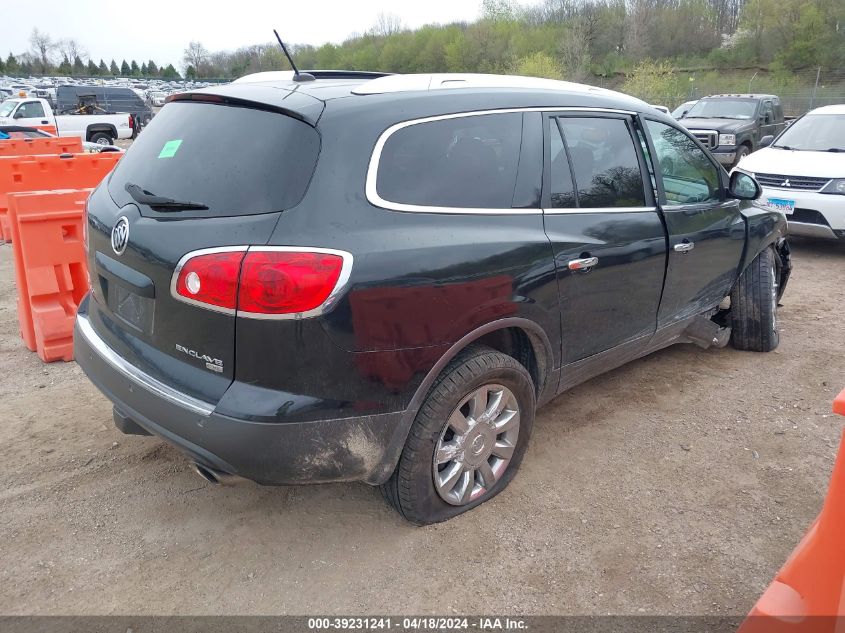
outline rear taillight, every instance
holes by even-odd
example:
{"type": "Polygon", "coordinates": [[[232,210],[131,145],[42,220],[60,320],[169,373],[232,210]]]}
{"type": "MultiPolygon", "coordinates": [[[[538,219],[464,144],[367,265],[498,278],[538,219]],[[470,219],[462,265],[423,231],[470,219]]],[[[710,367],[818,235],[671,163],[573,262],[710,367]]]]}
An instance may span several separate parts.
{"type": "Polygon", "coordinates": [[[214,310],[251,318],[292,318],[316,315],[348,278],[353,257],[343,251],[290,247],[227,247],[223,249],[206,250],[185,256],[174,274],[172,293],[178,299],[214,310]]]}
{"type": "Polygon", "coordinates": [[[238,281],[242,262],[246,249],[242,248],[238,250],[230,250],[219,252],[206,252],[187,257],[177,268],[175,281],[172,289],[177,298],[206,307],[233,314],[237,307],[238,289],[238,281]]]}
{"type": "Polygon", "coordinates": [[[238,307],[239,313],[249,313],[255,315],[277,315],[306,313],[316,309],[324,303],[336,286],[342,271],[344,260],[343,256],[326,252],[263,250],[251,250],[244,260],[241,276],[238,307]]]}

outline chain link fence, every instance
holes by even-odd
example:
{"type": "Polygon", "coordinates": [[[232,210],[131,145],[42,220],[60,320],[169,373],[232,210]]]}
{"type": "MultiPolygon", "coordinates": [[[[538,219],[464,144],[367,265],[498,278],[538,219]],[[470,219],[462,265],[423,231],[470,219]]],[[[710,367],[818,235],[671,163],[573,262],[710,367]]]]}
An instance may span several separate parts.
{"type": "MultiPolygon", "coordinates": [[[[653,104],[666,106],[671,110],[686,102],[714,94],[774,94],[780,98],[786,117],[798,117],[810,110],[826,105],[845,104],[845,69],[828,70],[821,68],[808,69],[796,72],[753,69],[726,70],[704,69],[675,69],[670,77],[662,77],[648,94],[638,96],[653,104]]],[[[605,80],[593,83],[625,92],[625,76],[611,83],[605,80]]]]}

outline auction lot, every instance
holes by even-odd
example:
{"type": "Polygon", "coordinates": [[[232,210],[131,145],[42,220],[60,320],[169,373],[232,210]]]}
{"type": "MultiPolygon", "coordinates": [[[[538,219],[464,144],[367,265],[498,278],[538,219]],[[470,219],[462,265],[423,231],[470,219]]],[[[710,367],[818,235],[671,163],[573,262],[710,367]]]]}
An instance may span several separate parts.
{"type": "Polygon", "coordinates": [[[831,401],[845,383],[845,248],[841,243],[795,242],[794,273],[780,310],[781,344],[775,353],[762,354],[681,346],[670,348],[591,381],[559,397],[539,412],[531,445],[520,473],[503,495],[448,523],[426,528],[411,527],[386,505],[377,489],[358,484],[279,488],[210,486],[193,473],[179,453],[156,438],[123,436],[113,427],[110,403],[89,383],[75,363],[44,364],[22,345],[17,328],[11,247],[0,246],[0,465],[4,485],[0,492],[0,611],[6,614],[298,614],[310,613],[707,614],[745,614],[812,522],[821,504],[842,429],[842,419],[830,414],[831,401]]]}

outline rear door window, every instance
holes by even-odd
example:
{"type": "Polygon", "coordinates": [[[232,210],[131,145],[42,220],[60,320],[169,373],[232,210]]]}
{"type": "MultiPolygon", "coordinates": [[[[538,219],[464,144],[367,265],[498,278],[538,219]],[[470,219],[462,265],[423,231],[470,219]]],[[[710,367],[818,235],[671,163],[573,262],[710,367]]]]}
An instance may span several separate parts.
{"type": "Polygon", "coordinates": [[[519,164],[523,116],[521,112],[459,117],[418,123],[398,129],[387,138],[379,158],[376,186],[378,197],[389,204],[428,207],[502,209],[512,209],[519,164]]]}
{"type": "MultiPolygon", "coordinates": [[[[131,183],[157,196],[200,203],[210,208],[202,211],[188,210],[168,214],[177,217],[232,216],[282,211],[298,204],[304,196],[315,168],[320,146],[319,133],[308,124],[280,113],[250,108],[198,102],[175,101],[165,106],[133,144],[114,170],[108,185],[111,196],[120,207],[134,201],[124,188],[131,183]]],[[[139,205],[144,215],[156,215],[149,207],[139,205]]]]}
{"type": "Polygon", "coordinates": [[[595,117],[573,117],[558,118],[572,166],[577,195],[578,206],[584,208],[645,207],[645,193],[643,177],[634,142],[628,123],[624,119],[595,117]]]}

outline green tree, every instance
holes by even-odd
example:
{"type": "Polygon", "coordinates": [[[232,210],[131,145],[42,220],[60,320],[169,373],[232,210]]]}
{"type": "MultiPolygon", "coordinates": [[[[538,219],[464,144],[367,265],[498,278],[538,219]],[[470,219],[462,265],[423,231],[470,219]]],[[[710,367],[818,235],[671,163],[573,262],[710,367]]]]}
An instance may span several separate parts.
{"type": "Polygon", "coordinates": [[[129,77],[131,74],[131,68],[124,58],[120,67],[120,75],[123,77],[129,77]]]}
{"type": "Polygon", "coordinates": [[[20,70],[20,66],[15,56],[10,52],[6,60],[5,65],[5,72],[10,75],[14,75],[18,74],[20,70]]]}
{"type": "Polygon", "coordinates": [[[146,63],[142,63],[140,70],[140,73],[142,77],[147,77],[148,75],[148,69],[146,63]]]}
{"type": "Polygon", "coordinates": [[[193,65],[188,65],[185,71],[185,75],[186,79],[192,79],[192,80],[196,78],[197,74],[196,70],[193,65]]]}
{"type": "Polygon", "coordinates": [[[520,75],[546,78],[553,79],[562,79],[563,75],[563,71],[561,65],[554,59],[548,55],[542,52],[537,52],[522,58],[518,61],[514,67],[514,73],[520,75]]]}
{"type": "Polygon", "coordinates": [[[95,76],[99,75],[99,69],[97,65],[93,60],[89,59],[87,66],[87,74],[90,76],[95,76]]]}
{"type": "Polygon", "coordinates": [[[136,76],[136,77],[140,75],[140,69],[136,61],[133,59],[131,62],[130,69],[130,73],[132,76],[136,76]]]}
{"type": "Polygon", "coordinates": [[[120,71],[114,59],[112,59],[109,68],[109,73],[113,76],[117,76],[120,72],[120,71]]]}
{"type": "Polygon", "coordinates": [[[72,72],[76,76],[80,76],[84,75],[86,71],[86,67],[83,61],[80,56],[76,56],[73,62],[72,72]]]}
{"type": "Polygon", "coordinates": [[[59,75],[67,76],[71,75],[73,70],[70,62],[65,55],[57,68],[57,71],[59,75]]]}
{"type": "Polygon", "coordinates": [[[165,79],[177,80],[182,78],[171,63],[165,69],[161,71],[161,77],[165,79]]]}
{"type": "Polygon", "coordinates": [[[622,87],[622,91],[652,103],[675,103],[681,101],[684,93],[680,86],[681,82],[669,63],[665,61],[657,62],[647,59],[639,63],[629,75],[622,87]]]}
{"type": "Polygon", "coordinates": [[[154,61],[150,59],[147,64],[147,71],[150,77],[155,77],[159,75],[159,70],[157,66],[154,61]]]}
{"type": "Polygon", "coordinates": [[[104,76],[109,74],[109,69],[102,58],[101,59],[98,66],[98,74],[104,76]]]}

